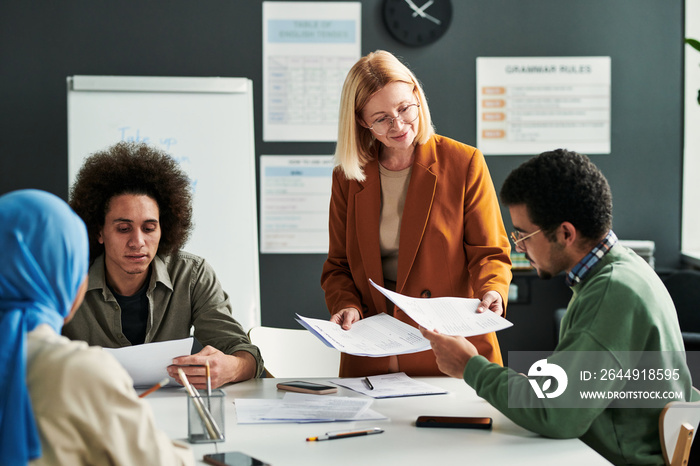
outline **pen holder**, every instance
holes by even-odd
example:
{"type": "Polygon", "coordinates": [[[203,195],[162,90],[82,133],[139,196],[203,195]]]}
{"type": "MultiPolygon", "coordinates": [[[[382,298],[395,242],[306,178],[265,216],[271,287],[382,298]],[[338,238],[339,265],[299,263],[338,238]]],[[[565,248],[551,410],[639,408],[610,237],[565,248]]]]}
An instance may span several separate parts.
{"type": "Polygon", "coordinates": [[[188,424],[188,441],[191,443],[200,443],[223,442],[225,439],[225,394],[222,390],[218,389],[212,391],[208,398],[206,390],[198,391],[199,398],[197,399],[187,396],[188,424]],[[206,414],[207,409],[211,415],[211,421],[221,434],[220,438],[212,437],[206,421],[202,418],[200,411],[202,407],[207,408],[202,411],[206,414]]]}

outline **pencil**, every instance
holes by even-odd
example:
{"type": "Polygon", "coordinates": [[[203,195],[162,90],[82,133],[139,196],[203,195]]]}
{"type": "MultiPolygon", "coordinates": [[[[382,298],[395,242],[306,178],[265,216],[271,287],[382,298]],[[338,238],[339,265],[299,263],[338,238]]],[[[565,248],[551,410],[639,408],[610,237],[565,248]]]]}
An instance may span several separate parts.
{"type": "Polygon", "coordinates": [[[141,394],[140,393],[139,398],[142,398],[152,393],[162,387],[168,384],[170,379],[166,377],[156,384],[141,394]]]}
{"type": "Polygon", "coordinates": [[[211,411],[211,385],[210,366],[208,360],[204,363],[206,363],[206,378],[207,400],[207,406],[211,411]]]}
{"type": "Polygon", "coordinates": [[[210,366],[208,360],[206,362],[206,376],[207,396],[211,398],[211,385],[210,366]]]}

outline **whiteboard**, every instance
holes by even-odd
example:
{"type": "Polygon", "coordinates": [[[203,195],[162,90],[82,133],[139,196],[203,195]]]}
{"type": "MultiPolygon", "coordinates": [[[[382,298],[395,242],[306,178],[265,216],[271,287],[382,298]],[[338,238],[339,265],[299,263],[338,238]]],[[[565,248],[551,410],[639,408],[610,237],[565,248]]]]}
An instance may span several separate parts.
{"type": "Polygon", "coordinates": [[[68,137],[68,182],[70,187],[85,158],[120,141],[143,142],[160,148],[175,158],[192,180],[194,196],[193,203],[194,230],[184,250],[203,257],[212,265],[231,301],[234,316],[246,330],[261,323],[258,251],[252,81],[245,78],[141,77],[111,76],[74,76],[67,79],[68,137]]]}

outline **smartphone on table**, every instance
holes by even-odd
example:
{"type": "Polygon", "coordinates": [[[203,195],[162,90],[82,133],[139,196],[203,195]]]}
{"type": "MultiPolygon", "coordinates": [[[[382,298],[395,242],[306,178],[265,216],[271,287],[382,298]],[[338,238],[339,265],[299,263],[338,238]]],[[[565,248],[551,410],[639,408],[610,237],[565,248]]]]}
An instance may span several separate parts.
{"type": "Polygon", "coordinates": [[[312,394],[316,394],[321,395],[325,394],[336,393],[338,389],[334,386],[304,381],[291,381],[287,382],[281,382],[277,384],[277,389],[312,394]]]}
{"type": "Polygon", "coordinates": [[[205,463],[217,466],[271,466],[268,464],[241,452],[224,452],[222,453],[213,453],[204,455],[203,460],[205,463]]]}
{"type": "Polygon", "coordinates": [[[419,416],[416,421],[416,427],[435,427],[458,428],[491,429],[492,427],[492,418],[488,417],[466,417],[444,416],[419,416]]]}

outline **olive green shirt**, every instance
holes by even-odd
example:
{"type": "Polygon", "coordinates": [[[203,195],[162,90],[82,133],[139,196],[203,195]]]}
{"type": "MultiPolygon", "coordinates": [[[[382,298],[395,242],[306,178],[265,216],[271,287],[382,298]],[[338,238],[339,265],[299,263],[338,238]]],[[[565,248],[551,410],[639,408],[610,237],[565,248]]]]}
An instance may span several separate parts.
{"type": "MultiPolygon", "coordinates": [[[[259,349],[251,343],[241,325],[233,318],[231,305],[227,294],[223,289],[212,268],[203,258],[182,251],[168,256],[156,256],[151,265],[152,271],[147,293],[149,304],[145,343],[182,339],[190,336],[190,329],[194,326],[194,337],[203,345],[210,345],[226,354],[230,355],[238,351],[247,351],[257,360],[256,378],[263,374],[263,362],[259,349]]],[[[73,318],[63,329],[63,334],[72,340],[84,340],[90,345],[112,348],[132,346],[122,331],[121,309],[106,282],[104,255],[100,255],[91,266],[88,275],[88,288],[84,301],[73,318]]]]}

